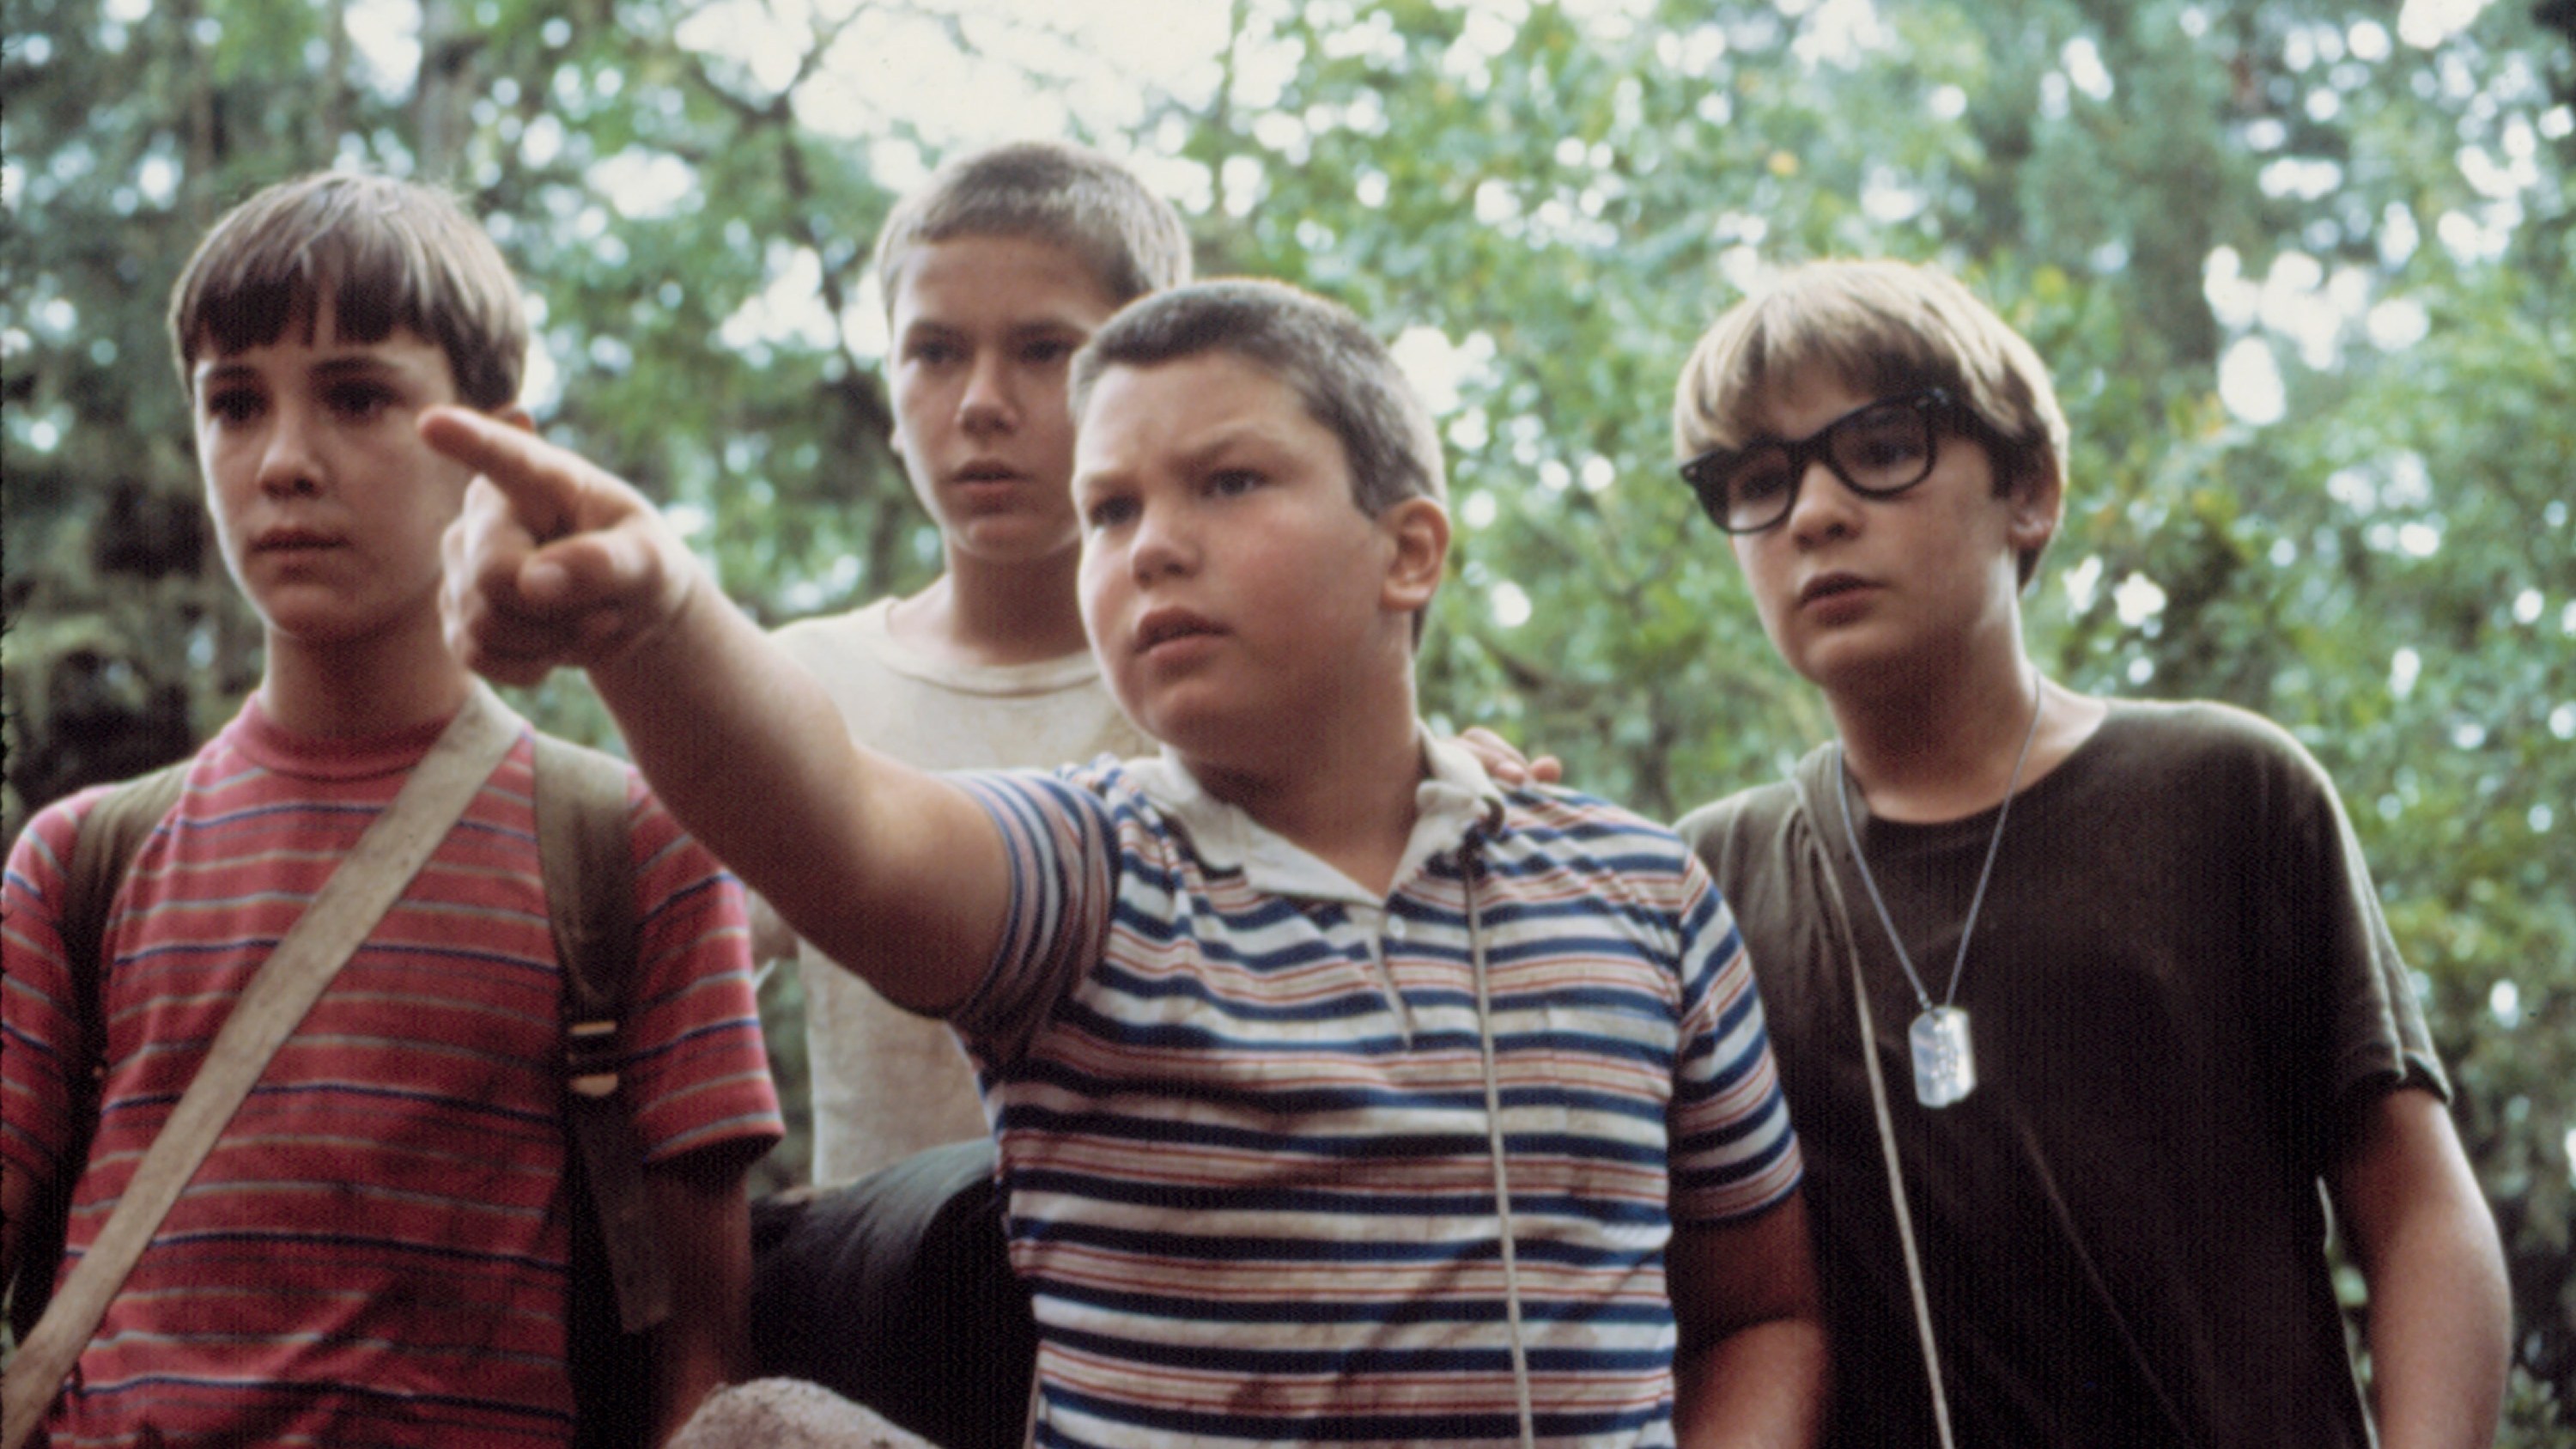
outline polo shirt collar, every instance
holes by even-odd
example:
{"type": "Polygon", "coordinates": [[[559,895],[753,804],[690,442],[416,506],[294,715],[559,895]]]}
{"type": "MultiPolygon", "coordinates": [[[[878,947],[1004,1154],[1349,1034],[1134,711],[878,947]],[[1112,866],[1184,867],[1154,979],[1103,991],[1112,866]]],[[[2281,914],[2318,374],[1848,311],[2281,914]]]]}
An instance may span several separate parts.
{"type": "MultiPolygon", "coordinates": [[[[1158,756],[1129,762],[1128,771],[1143,795],[1186,834],[1198,859],[1212,871],[1241,871],[1248,885],[1264,893],[1292,898],[1383,908],[1385,901],[1315,855],[1254,821],[1245,811],[1206,792],[1175,751],[1166,745],[1158,756]]],[[[1417,817],[1394,877],[1398,894],[1432,857],[1458,849],[1481,822],[1489,829],[1501,818],[1505,796],[1472,755],[1416,726],[1425,772],[1416,792],[1417,817]]]]}

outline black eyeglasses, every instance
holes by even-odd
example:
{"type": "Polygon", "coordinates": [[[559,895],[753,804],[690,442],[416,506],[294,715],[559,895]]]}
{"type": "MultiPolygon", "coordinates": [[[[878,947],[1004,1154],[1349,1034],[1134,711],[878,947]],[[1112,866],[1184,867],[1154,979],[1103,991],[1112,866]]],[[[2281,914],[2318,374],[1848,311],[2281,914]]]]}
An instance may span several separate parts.
{"type": "Polygon", "coordinates": [[[1777,526],[1790,514],[1810,464],[1820,459],[1842,484],[1867,499],[1889,499],[1924,481],[1937,461],[1936,441],[1941,422],[1962,419],[1974,424],[1975,416],[1943,388],[1930,388],[1905,396],[1875,401],[1840,416],[1802,441],[1765,440],[1737,450],[1715,449],[1692,458],[1678,469],[1713,523],[1731,534],[1757,533],[1777,526]]]}

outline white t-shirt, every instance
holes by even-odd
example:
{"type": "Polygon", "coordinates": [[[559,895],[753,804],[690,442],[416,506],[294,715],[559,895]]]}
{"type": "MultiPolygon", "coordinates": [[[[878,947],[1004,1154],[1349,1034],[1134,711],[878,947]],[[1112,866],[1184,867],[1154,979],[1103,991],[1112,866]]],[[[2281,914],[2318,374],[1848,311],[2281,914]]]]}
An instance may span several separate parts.
{"type": "MultiPolygon", "coordinates": [[[[1153,746],[1118,710],[1087,651],[1025,666],[950,666],[906,647],[888,631],[890,598],[841,615],[791,623],[775,632],[777,642],[825,687],[856,740],[924,769],[1050,768],[1110,754],[1123,758],[1152,752],[1153,746]]],[[[980,1135],[988,1129],[966,1057],[945,1025],[895,1007],[859,978],[801,942],[798,956],[805,986],[814,1140],[813,1182],[836,1186],[930,1146],[980,1135]]]]}

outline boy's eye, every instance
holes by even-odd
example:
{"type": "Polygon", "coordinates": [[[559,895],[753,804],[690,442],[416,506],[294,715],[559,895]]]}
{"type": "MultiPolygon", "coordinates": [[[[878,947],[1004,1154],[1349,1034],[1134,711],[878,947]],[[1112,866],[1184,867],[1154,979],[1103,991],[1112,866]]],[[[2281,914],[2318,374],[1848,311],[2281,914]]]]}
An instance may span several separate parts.
{"type": "Polygon", "coordinates": [[[1068,359],[1079,346],[1074,340],[1060,337],[1049,337],[1030,341],[1022,346],[1021,355],[1023,362],[1040,365],[1052,365],[1068,359]]]}
{"type": "Polygon", "coordinates": [[[1863,483],[1880,483],[1879,475],[1898,476],[1923,465],[1927,443],[1926,431],[1918,417],[1891,409],[1857,418],[1837,437],[1830,439],[1835,460],[1848,471],[1860,475],[1863,483]]]}
{"type": "Polygon", "coordinates": [[[1906,438],[1863,438],[1853,451],[1858,462],[1871,467],[1894,466],[1912,462],[1919,458],[1922,450],[1916,441],[1906,438]]]}
{"type": "Polygon", "coordinates": [[[1129,497],[1118,496],[1098,499],[1088,504],[1083,512],[1086,523],[1094,529],[1111,528],[1132,520],[1136,513],[1136,501],[1129,497]]]}
{"type": "Polygon", "coordinates": [[[1789,488],[1791,480],[1791,470],[1786,451],[1774,445],[1762,448],[1741,460],[1727,481],[1729,497],[1739,506],[1761,505],[1776,499],[1789,488]]]}
{"type": "Polygon", "coordinates": [[[256,389],[235,387],[216,389],[204,394],[200,406],[208,418],[227,424],[238,424],[256,416],[264,403],[256,389]]]}
{"type": "Polygon", "coordinates": [[[930,365],[942,365],[953,362],[962,355],[962,349],[950,339],[939,337],[917,337],[908,341],[904,349],[905,360],[930,365]]]}
{"type": "Polygon", "coordinates": [[[324,400],[334,413],[345,418],[361,421],[373,419],[397,402],[396,394],[390,389],[377,384],[351,383],[334,386],[326,391],[324,400]]]}
{"type": "Polygon", "coordinates": [[[1211,475],[1207,483],[1207,491],[1217,496],[1226,497],[1240,496],[1259,488],[1265,480],[1261,474],[1248,469],[1226,469],[1211,475]]]}

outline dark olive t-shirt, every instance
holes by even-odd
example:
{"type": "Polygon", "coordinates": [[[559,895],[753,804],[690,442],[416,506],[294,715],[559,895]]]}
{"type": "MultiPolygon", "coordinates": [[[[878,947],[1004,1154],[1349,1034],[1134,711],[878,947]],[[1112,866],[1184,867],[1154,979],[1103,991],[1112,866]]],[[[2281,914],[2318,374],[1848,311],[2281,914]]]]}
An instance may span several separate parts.
{"type": "MultiPolygon", "coordinates": [[[[1934,1442],[1928,1392],[1855,1020],[1846,937],[1819,874],[1830,851],[1867,988],[1959,1444],[1985,1448],[2146,1445],[2358,1449],[2369,1441],[2325,1258],[2321,1182],[2360,1106],[2400,1082],[2447,1089],[2332,784],[2303,749],[2269,722],[2225,706],[2118,703],[2083,747],[2015,799],[1956,999],[1970,1013],[1979,1086],[1963,1103],[1934,1111],[1916,1105],[1905,1033],[1919,1009],[1855,868],[1830,792],[1813,821],[1785,781],[1695,811],[1680,825],[1734,908],[1762,990],[1773,1045],[1802,1144],[1836,1357],[1833,1444],[1914,1446],[1934,1442]]],[[[1996,816],[1923,826],[1872,820],[1855,790],[1852,806],[1870,868],[1933,998],[1942,995],[1996,816]]],[[[1835,777],[1828,749],[1800,766],[1811,790],[1829,793],[1835,777]]]]}

